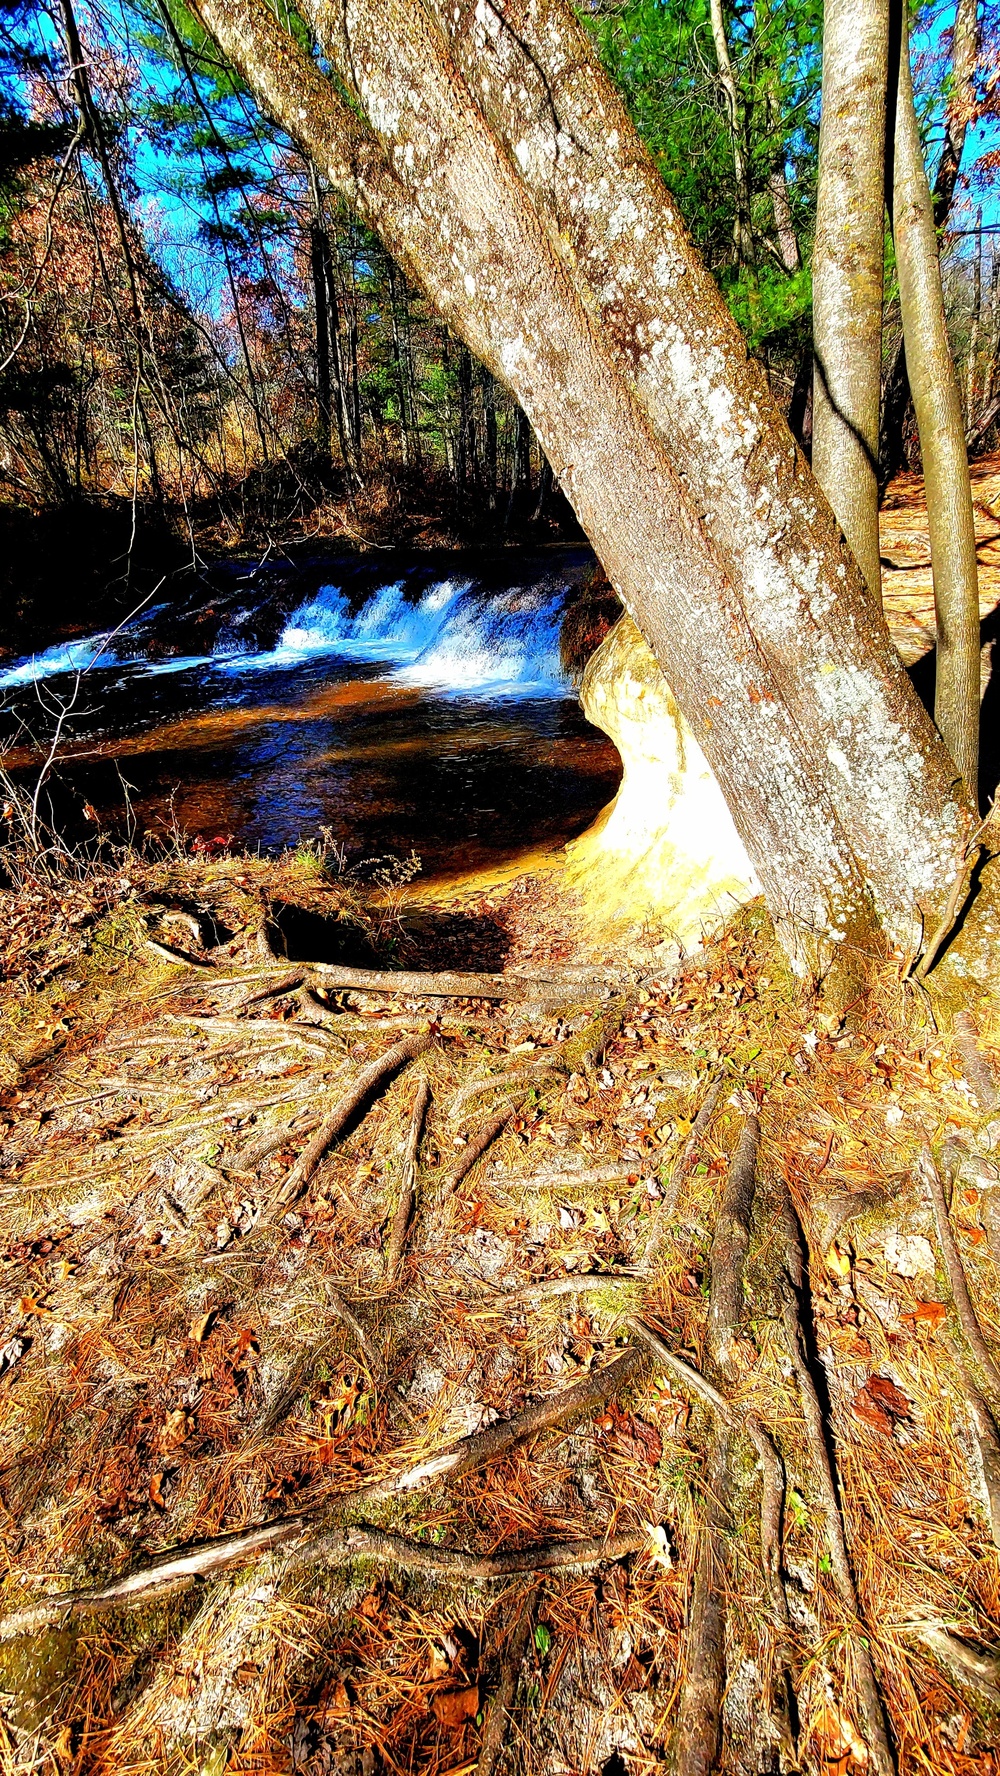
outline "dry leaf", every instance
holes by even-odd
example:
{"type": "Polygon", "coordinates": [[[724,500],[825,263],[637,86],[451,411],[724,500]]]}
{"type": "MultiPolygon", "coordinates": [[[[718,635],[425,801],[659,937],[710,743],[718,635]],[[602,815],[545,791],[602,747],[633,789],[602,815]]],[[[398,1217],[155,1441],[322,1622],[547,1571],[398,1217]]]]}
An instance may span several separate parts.
{"type": "Polygon", "coordinates": [[[185,1440],[189,1433],[192,1421],[187,1411],[183,1408],[176,1408],[168,1412],[159,1436],[159,1446],[164,1450],[175,1448],[185,1440]]]}
{"type": "Polygon", "coordinates": [[[212,1326],[216,1315],[216,1309],[213,1308],[199,1316],[192,1322],[189,1330],[192,1341],[197,1344],[201,1344],[204,1340],[212,1326]]]}
{"type": "Polygon", "coordinates": [[[935,1301],[918,1301],[913,1311],[902,1315],[902,1320],[916,1323],[923,1322],[929,1325],[932,1330],[937,1330],[946,1321],[948,1310],[946,1304],[935,1301]]]}
{"type": "Polygon", "coordinates": [[[673,1569],[673,1558],[666,1530],[663,1526],[644,1521],[643,1525],[649,1537],[649,1555],[654,1562],[669,1571],[673,1569]]]}
{"type": "Polygon", "coordinates": [[[831,1272],[842,1280],[849,1278],[852,1268],[850,1255],[841,1248],[838,1244],[834,1243],[829,1249],[826,1256],[826,1263],[831,1272]]]}
{"type": "Polygon", "coordinates": [[[153,1476],[149,1484],[149,1500],[159,1510],[167,1510],[167,1502],[162,1491],[163,1473],[158,1473],[153,1476]]]}
{"type": "Polygon", "coordinates": [[[893,1421],[885,1410],[871,1397],[866,1388],[861,1388],[852,1401],[852,1410],[856,1416],[889,1437],[893,1434],[893,1421]]]}
{"type": "Polygon", "coordinates": [[[888,1378],[881,1376],[873,1376],[866,1384],[868,1393],[889,1413],[896,1418],[908,1419],[911,1414],[910,1404],[904,1393],[888,1378]]]}
{"type": "Polygon", "coordinates": [[[467,1719],[475,1717],[479,1709],[479,1695],[478,1684],[460,1690],[443,1692],[434,1698],[431,1705],[436,1719],[445,1727],[460,1728],[467,1719]]]}
{"type": "Polygon", "coordinates": [[[23,1315],[50,1316],[53,1311],[45,1305],[42,1299],[31,1296],[21,1296],[20,1301],[20,1310],[23,1315]]]}

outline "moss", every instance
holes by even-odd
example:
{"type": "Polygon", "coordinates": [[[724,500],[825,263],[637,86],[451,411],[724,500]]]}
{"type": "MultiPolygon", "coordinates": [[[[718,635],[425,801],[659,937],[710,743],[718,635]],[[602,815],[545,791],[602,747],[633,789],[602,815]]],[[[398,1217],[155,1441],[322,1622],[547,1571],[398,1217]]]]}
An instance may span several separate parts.
{"type": "Polygon", "coordinates": [[[0,1644],[0,1690],[12,1697],[7,1711],[15,1726],[24,1732],[37,1732],[52,1713],[60,1694],[74,1671],[80,1631],[75,1628],[50,1628],[0,1644]]]}

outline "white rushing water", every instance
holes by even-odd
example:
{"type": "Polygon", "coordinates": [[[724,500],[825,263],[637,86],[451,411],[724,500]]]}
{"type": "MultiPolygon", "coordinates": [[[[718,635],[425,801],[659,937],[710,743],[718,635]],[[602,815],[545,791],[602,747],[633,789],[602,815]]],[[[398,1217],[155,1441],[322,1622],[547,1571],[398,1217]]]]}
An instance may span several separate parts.
{"type": "Polygon", "coordinates": [[[326,586],[292,613],[275,647],[255,654],[240,646],[240,620],[235,618],[219,635],[212,655],[175,656],[153,661],[142,659],[138,636],[101,634],[49,649],[0,672],[0,691],[51,677],[126,664],[139,674],[159,675],[206,667],[227,676],[287,669],[318,657],[385,662],[389,674],[404,683],[452,695],[564,696],[570,687],[559,660],[559,625],[564,593],[551,587],[517,586],[483,593],[471,580],[445,578],[429,587],[417,601],[407,601],[402,579],[379,588],[355,614],[340,587],[326,586]]]}

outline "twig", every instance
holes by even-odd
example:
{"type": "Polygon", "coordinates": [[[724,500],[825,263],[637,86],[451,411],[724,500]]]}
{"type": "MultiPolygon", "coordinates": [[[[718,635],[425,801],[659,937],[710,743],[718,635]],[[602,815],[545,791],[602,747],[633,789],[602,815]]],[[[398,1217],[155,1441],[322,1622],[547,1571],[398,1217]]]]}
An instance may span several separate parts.
{"type": "Polygon", "coordinates": [[[304,1187],[332,1142],[355,1112],[383,1080],[409,1061],[432,1046],[432,1038],[428,1035],[409,1037],[390,1049],[361,1069],[349,1090],[342,1096],[329,1116],[320,1125],[317,1131],[289,1172],[277,1198],[279,1205],[292,1201],[304,1187]]]}
{"type": "Polygon", "coordinates": [[[725,1084],[725,1075],[720,1073],[710,1084],[683,1150],[674,1167],[669,1185],[655,1212],[642,1261],[643,1272],[650,1273],[658,1261],[692,1160],[713,1117],[725,1084]]]}
{"type": "Polygon", "coordinates": [[[467,1144],[445,1178],[441,1191],[441,1200],[445,1201],[450,1198],[478,1160],[515,1114],[515,1105],[508,1100],[501,1104],[497,1111],[470,1136],[467,1144]]]}
{"type": "Polygon", "coordinates": [[[959,1010],[955,1015],[953,1025],[954,1041],[964,1068],[966,1078],[981,1110],[989,1112],[997,1108],[1000,1099],[991,1067],[978,1045],[979,1032],[971,1015],[966,1010],[959,1010]]]}
{"type": "Polygon", "coordinates": [[[431,1098],[430,1086],[423,1076],[418,1083],[407,1138],[402,1150],[402,1157],[399,1194],[385,1256],[385,1274],[388,1281],[394,1281],[398,1273],[413,1206],[417,1154],[424,1123],[431,1098]]]}
{"type": "Polygon", "coordinates": [[[452,1481],[483,1466],[540,1431],[579,1418],[616,1396],[647,1362],[646,1353],[637,1346],[628,1346],[604,1368],[592,1372],[579,1382],[535,1402],[511,1418],[498,1420],[444,1451],[423,1460],[390,1480],[373,1484],[354,1496],[362,1499],[386,1499],[421,1488],[433,1482],[452,1481]]]}
{"type": "Polygon", "coordinates": [[[493,1698],[487,1709],[475,1776],[492,1776],[503,1751],[509,1729],[509,1716],[515,1700],[520,1673],[529,1642],[540,1589],[535,1587],[520,1598],[503,1650],[501,1676],[493,1698]]]}
{"type": "Polygon", "coordinates": [[[733,1353],[733,1343],[744,1306],[743,1275],[750,1237],[750,1222],[761,1128],[756,1117],[748,1116],[727,1178],[717,1216],[711,1255],[710,1300],[706,1343],[712,1360],[724,1369],[728,1367],[733,1353]]]}
{"type": "Polygon", "coordinates": [[[938,1236],[938,1240],[959,1322],[966,1340],[990,1385],[1000,1398],[1000,1373],[988,1347],[971,1299],[962,1262],[951,1227],[942,1179],[929,1147],[925,1145],[918,1160],[918,1168],[930,1194],[938,1236]]]}

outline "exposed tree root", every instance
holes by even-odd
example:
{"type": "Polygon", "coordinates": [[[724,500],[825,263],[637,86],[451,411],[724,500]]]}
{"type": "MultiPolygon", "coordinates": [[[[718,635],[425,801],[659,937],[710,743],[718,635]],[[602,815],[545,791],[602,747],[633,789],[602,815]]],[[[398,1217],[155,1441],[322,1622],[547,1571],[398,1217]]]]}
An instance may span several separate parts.
{"type": "Polygon", "coordinates": [[[520,1673],[530,1640],[539,1591],[536,1587],[519,1599],[502,1653],[501,1676],[494,1695],[487,1708],[480,1751],[475,1776],[492,1776],[502,1756],[509,1727],[509,1716],[515,1700],[520,1673]]]}
{"type": "Polygon", "coordinates": [[[725,1083],[725,1076],[720,1074],[710,1084],[682,1152],[673,1168],[669,1185],[656,1209],[642,1261],[642,1268],[647,1274],[654,1270],[660,1259],[679,1201],[682,1188],[695,1155],[716,1111],[725,1083]]]}
{"type": "Polygon", "coordinates": [[[328,990],[346,990],[421,998],[481,998],[499,1000],[516,1000],[530,997],[533,983],[513,976],[475,973],[388,971],[354,968],[337,964],[309,963],[307,967],[316,984],[328,990]]]}
{"type": "Polygon", "coordinates": [[[277,1202],[282,1205],[294,1200],[306,1184],[333,1141],[350,1119],[382,1081],[412,1059],[432,1046],[432,1036],[423,1035],[409,1038],[391,1048],[361,1069],[348,1091],[340,1098],[331,1114],[324,1120],[288,1174],[278,1194],[277,1202]]]}
{"type": "Polygon", "coordinates": [[[456,1122],[462,1117],[466,1105],[475,1098],[494,1089],[508,1089],[512,1086],[532,1086],[548,1072],[564,1071],[564,1065],[557,1050],[534,1063],[514,1067],[480,1080],[474,1080],[460,1089],[453,1097],[448,1108],[447,1115],[449,1122],[456,1122]]]}
{"type": "MultiPolygon", "coordinates": [[[[842,1512],[836,1486],[822,1409],[805,1351],[796,1292],[804,1287],[805,1278],[801,1242],[791,1201],[787,1201],[784,1217],[787,1235],[786,1272],[780,1283],[781,1312],[788,1346],[798,1385],[810,1462],[825,1521],[827,1545],[833,1580],[844,1608],[861,1626],[864,1622],[849,1555],[842,1512]]],[[[852,1649],[857,1669],[865,1732],[876,1776],[895,1776],[896,1765],[883,1704],[866,1638],[862,1633],[852,1649]]]]}
{"type": "Polygon", "coordinates": [[[919,1172],[927,1187],[933,1209],[939,1245],[962,1333],[985,1378],[1000,1400],[1000,1372],[987,1344],[972,1302],[960,1254],[952,1231],[942,1178],[929,1148],[924,1146],[918,1161],[919,1172]]]}
{"type": "Polygon", "coordinates": [[[408,1572],[425,1574],[459,1582],[486,1582],[525,1573],[582,1569],[619,1560],[649,1547],[648,1531],[638,1530],[562,1543],[551,1542],[484,1557],[434,1546],[362,1526],[348,1526],[305,1537],[310,1525],[308,1518],[284,1518],[253,1530],[176,1550],[101,1587],[59,1594],[0,1618],[0,1642],[72,1620],[173,1595],[199,1580],[210,1579],[283,1547],[291,1549],[293,1567],[348,1565],[359,1559],[374,1559],[408,1572]]]}
{"type": "Polygon", "coordinates": [[[433,1482],[454,1480],[485,1465],[542,1430],[577,1419],[617,1396],[646,1364],[646,1353],[638,1347],[628,1346],[602,1369],[591,1371],[583,1380],[529,1405],[514,1417],[498,1420],[446,1450],[416,1464],[390,1480],[366,1487],[354,1496],[361,1500],[390,1498],[425,1487],[433,1482]]]}
{"type": "Polygon", "coordinates": [[[951,1680],[961,1688],[971,1691],[994,1712],[1000,1712],[1000,1656],[996,1653],[983,1653],[971,1647],[938,1624],[930,1622],[915,1622],[908,1625],[910,1633],[922,1642],[951,1680]]]}
{"type": "Polygon", "coordinates": [[[516,1105],[507,1099],[499,1106],[498,1110],[471,1134],[467,1143],[448,1173],[441,1188],[441,1198],[444,1202],[451,1197],[478,1160],[515,1114],[516,1105]]]}
{"type": "Polygon", "coordinates": [[[713,1361],[725,1370],[730,1364],[733,1344],[743,1310],[743,1275],[750,1239],[750,1219],[755,1183],[757,1157],[760,1140],[760,1128],[756,1116],[749,1116],[746,1120],[719,1206],[711,1254],[711,1288],[707,1337],[708,1350],[713,1361]]]}
{"type": "Polygon", "coordinates": [[[148,935],[144,939],[145,947],[162,960],[179,965],[207,970],[214,970],[215,964],[206,958],[200,957],[180,947],[169,944],[148,935]]]}
{"type": "Polygon", "coordinates": [[[249,1174],[255,1171],[264,1160],[292,1140],[313,1132],[319,1125],[321,1119],[311,1113],[292,1126],[285,1121],[260,1133],[236,1152],[232,1161],[226,1164],[226,1171],[249,1174]]]}
{"type": "Polygon", "coordinates": [[[988,1112],[995,1110],[1000,1102],[1000,1098],[992,1070],[988,1061],[981,1051],[978,1042],[979,1033],[974,1020],[967,1011],[959,1010],[954,1017],[954,1041],[964,1068],[966,1077],[981,1111],[988,1112]]]}
{"type": "Polygon", "coordinates": [[[678,1706],[676,1776],[709,1776],[716,1764],[721,1741],[721,1710],[726,1674],[725,1645],[725,1568],[722,1536],[727,1517],[721,1501],[727,1490],[726,1464],[729,1439],[724,1432],[714,1443],[705,1479],[704,1510],[684,1647],[684,1673],[678,1706]]]}
{"type": "Polygon", "coordinates": [[[424,1124],[431,1099],[430,1087],[426,1078],[421,1078],[418,1083],[407,1136],[402,1150],[399,1193],[385,1255],[385,1274],[388,1281],[395,1281],[400,1265],[414,1202],[417,1153],[424,1124]]]}

